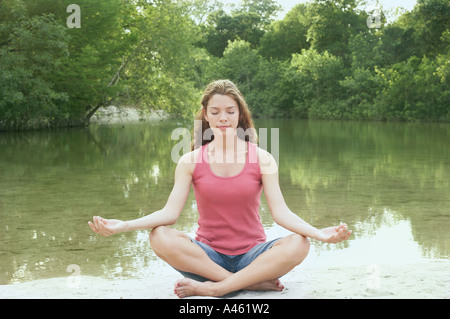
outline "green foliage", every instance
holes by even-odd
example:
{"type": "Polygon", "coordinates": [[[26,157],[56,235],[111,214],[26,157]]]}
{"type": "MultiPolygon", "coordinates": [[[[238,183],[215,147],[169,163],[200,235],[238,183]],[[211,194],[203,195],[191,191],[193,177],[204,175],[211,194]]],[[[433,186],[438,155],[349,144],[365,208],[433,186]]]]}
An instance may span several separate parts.
{"type": "MultiPolygon", "coordinates": [[[[55,75],[55,83],[60,90],[68,93],[70,97],[66,104],[67,108],[71,110],[71,117],[73,121],[81,123],[88,120],[88,114],[116,95],[120,88],[108,84],[120,67],[124,56],[129,52],[131,39],[124,33],[123,26],[127,23],[125,2],[121,0],[101,0],[93,2],[88,0],[82,0],[75,2],[81,7],[81,28],[68,29],[71,39],[69,43],[69,53],[62,61],[62,66],[55,75]]],[[[58,16],[61,24],[65,25],[69,12],[58,16]]],[[[70,1],[61,1],[61,7],[65,9],[70,1]]]]}
{"type": "Polygon", "coordinates": [[[81,28],[68,28],[66,21],[70,14],[66,10],[71,1],[65,0],[38,0],[34,1],[6,0],[1,2],[0,47],[1,74],[0,79],[0,129],[22,129],[47,126],[85,125],[99,107],[115,103],[137,105],[142,108],[165,110],[172,115],[191,116],[200,93],[194,84],[194,65],[190,60],[190,52],[195,50],[193,43],[198,40],[198,30],[189,16],[192,7],[176,1],[154,1],[102,0],[94,1],[80,0],[75,3],[81,8],[81,28]]]}
{"type": "Polygon", "coordinates": [[[209,53],[217,57],[221,57],[227,45],[228,41],[240,40],[244,40],[252,44],[253,48],[257,46],[261,37],[265,32],[257,27],[261,22],[260,16],[254,12],[236,12],[231,15],[229,15],[222,10],[212,13],[208,18],[208,25],[205,32],[206,33],[205,46],[209,53]]]}
{"type": "Polygon", "coordinates": [[[289,117],[351,119],[448,121],[450,112],[449,101],[448,56],[449,40],[448,15],[449,5],[440,0],[421,1],[412,12],[407,12],[389,25],[381,15],[382,29],[369,29],[366,23],[368,14],[357,9],[358,1],[349,0],[329,1],[316,0],[312,2],[295,6],[283,20],[273,22],[262,37],[257,48],[250,41],[229,41],[220,59],[214,61],[209,78],[229,78],[237,83],[245,95],[254,115],[258,117],[289,117]]]}
{"type": "Polygon", "coordinates": [[[194,47],[194,43],[199,41],[199,32],[196,26],[188,16],[189,8],[181,3],[168,1],[157,1],[153,3],[143,1],[139,3],[140,11],[129,26],[131,34],[138,39],[131,47],[130,53],[126,58],[126,66],[123,76],[123,83],[126,88],[126,95],[123,101],[149,109],[162,109],[173,115],[191,118],[195,111],[200,92],[196,85],[203,82],[198,73],[201,68],[197,59],[203,56],[201,51],[194,47]]]}
{"type": "Polygon", "coordinates": [[[203,27],[203,31],[206,35],[204,41],[204,46],[209,53],[217,57],[222,57],[225,49],[229,41],[242,40],[249,42],[255,49],[259,44],[259,42],[272,20],[273,15],[280,11],[280,6],[272,0],[254,1],[256,0],[243,0],[241,7],[237,8],[228,14],[222,9],[211,12],[208,16],[206,23],[203,27]]]}
{"type": "Polygon", "coordinates": [[[382,80],[382,91],[376,98],[375,105],[379,108],[379,113],[383,119],[392,120],[406,120],[427,119],[436,121],[449,119],[450,91],[450,82],[448,78],[448,55],[435,60],[430,59],[425,56],[421,59],[414,57],[409,58],[408,60],[397,64],[389,68],[378,70],[379,76],[382,80]],[[437,70],[442,70],[447,69],[441,78],[437,70]],[[444,62],[447,58],[447,67],[443,67],[439,64],[444,62]]]}
{"type": "Polygon", "coordinates": [[[273,0],[256,1],[247,0],[227,11],[220,2],[211,0],[97,0],[80,0],[76,2],[81,9],[81,28],[69,28],[65,22],[70,14],[66,10],[71,0],[2,0],[0,4],[0,129],[20,129],[88,124],[90,118],[99,107],[111,105],[133,105],[142,109],[160,109],[180,118],[191,118],[199,106],[199,99],[204,88],[212,79],[227,78],[237,83],[255,117],[282,117],[428,121],[450,121],[449,83],[450,39],[449,22],[450,6],[447,0],[420,0],[412,11],[403,13],[390,23],[381,15],[382,28],[372,29],[367,26],[368,13],[363,11],[360,0],[315,0],[297,5],[280,20],[273,19],[281,7],[273,0]]]}
{"type": "Polygon", "coordinates": [[[348,42],[351,36],[367,29],[366,22],[367,13],[358,11],[357,6],[359,1],[355,0],[337,0],[333,1],[321,0],[316,0],[307,7],[306,20],[306,24],[308,27],[307,38],[310,43],[312,48],[321,51],[327,51],[334,55],[344,58],[349,54],[348,46],[348,42]]]}
{"type": "Polygon", "coordinates": [[[291,78],[297,86],[298,95],[294,99],[294,112],[300,115],[307,115],[314,118],[321,117],[326,117],[341,118],[347,110],[336,104],[336,101],[342,99],[342,90],[339,84],[339,80],[343,78],[345,70],[342,59],[335,56],[327,52],[320,53],[313,49],[303,50],[301,54],[294,54],[291,61],[291,68],[295,70],[294,74],[291,78]]]}
{"type": "Polygon", "coordinates": [[[61,66],[60,60],[67,52],[67,35],[62,27],[55,23],[51,14],[28,18],[24,13],[25,9],[23,3],[15,1],[0,2],[0,11],[4,13],[6,9],[12,14],[8,17],[4,16],[0,25],[1,42],[0,51],[0,129],[33,128],[40,125],[49,125],[56,117],[63,118],[68,118],[68,110],[61,106],[68,98],[67,94],[56,89],[51,75],[61,66]]]}
{"type": "Polygon", "coordinates": [[[295,6],[292,10],[288,12],[283,20],[275,21],[271,24],[268,30],[261,39],[259,49],[260,54],[267,59],[272,58],[284,60],[289,59],[293,53],[301,52],[302,49],[308,49],[310,45],[307,41],[307,36],[308,26],[305,24],[306,4],[300,4],[295,6]]]}

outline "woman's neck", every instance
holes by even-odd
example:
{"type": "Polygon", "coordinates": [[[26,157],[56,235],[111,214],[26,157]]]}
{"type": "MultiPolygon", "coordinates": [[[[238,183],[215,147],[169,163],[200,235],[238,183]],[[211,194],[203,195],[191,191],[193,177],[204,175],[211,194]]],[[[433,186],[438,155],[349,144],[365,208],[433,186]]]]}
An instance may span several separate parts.
{"type": "Polygon", "coordinates": [[[213,154],[216,159],[216,162],[220,162],[220,159],[224,160],[225,163],[233,163],[240,162],[239,158],[243,157],[245,163],[246,146],[246,142],[238,137],[237,134],[229,135],[217,136],[216,135],[211,143],[210,142],[209,152],[213,154]]]}

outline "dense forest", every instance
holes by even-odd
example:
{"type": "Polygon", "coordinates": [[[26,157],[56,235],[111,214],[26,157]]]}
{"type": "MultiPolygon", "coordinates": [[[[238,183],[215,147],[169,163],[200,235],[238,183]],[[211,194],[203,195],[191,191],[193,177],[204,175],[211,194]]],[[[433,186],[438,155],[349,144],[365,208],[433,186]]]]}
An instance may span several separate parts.
{"type": "Polygon", "coordinates": [[[212,79],[227,78],[237,83],[246,98],[254,117],[267,118],[275,117],[417,121],[450,121],[450,5],[448,0],[418,0],[414,10],[399,12],[393,21],[388,21],[383,11],[368,12],[362,0],[314,0],[294,6],[282,19],[275,19],[281,8],[274,0],[243,0],[240,6],[228,7],[215,0],[1,0],[0,5],[0,130],[11,130],[50,127],[86,125],[99,107],[111,105],[130,105],[144,110],[159,109],[178,117],[190,118],[199,107],[199,99],[204,88],[212,79]]]}

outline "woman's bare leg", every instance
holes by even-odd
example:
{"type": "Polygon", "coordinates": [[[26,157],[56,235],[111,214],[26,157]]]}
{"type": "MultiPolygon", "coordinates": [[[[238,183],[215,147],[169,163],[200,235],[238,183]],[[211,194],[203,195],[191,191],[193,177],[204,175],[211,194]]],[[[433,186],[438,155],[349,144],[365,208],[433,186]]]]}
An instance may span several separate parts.
{"type": "MultiPolygon", "coordinates": [[[[173,267],[179,270],[196,274],[215,282],[222,281],[233,274],[212,261],[202,248],[192,242],[188,236],[176,230],[163,226],[152,229],[150,236],[150,243],[155,254],[173,267]]],[[[259,282],[255,284],[245,287],[246,290],[282,290],[283,288],[278,279],[259,282]]]]}
{"type": "Polygon", "coordinates": [[[284,238],[275,243],[273,247],[256,258],[250,265],[238,272],[227,277],[221,281],[215,282],[206,282],[202,283],[186,278],[180,280],[176,282],[175,291],[179,297],[185,297],[194,295],[211,296],[221,296],[230,292],[235,291],[264,282],[275,280],[288,272],[303,261],[309,251],[309,240],[303,236],[294,234],[284,238]]]}
{"type": "Polygon", "coordinates": [[[220,281],[233,274],[211,260],[201,247],[192,242],[188,236],[176,230],[164,226],[160,226],[153,229],[150,234],[150,243],[152,248],[156,255],[165,261],[173,267],[179,270],[199,275],[213,281],[220,281]]]}

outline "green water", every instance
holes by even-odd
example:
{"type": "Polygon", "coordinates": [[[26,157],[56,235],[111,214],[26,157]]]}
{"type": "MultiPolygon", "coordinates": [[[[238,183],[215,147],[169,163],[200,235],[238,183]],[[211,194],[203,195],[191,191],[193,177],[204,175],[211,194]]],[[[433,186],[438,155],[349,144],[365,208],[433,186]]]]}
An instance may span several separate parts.
{"type": "MultiPolygon", "coordinates": [[[[171,140],[172,130],[185,124],[170,122],[124,126],[92,126],[88,128],[42,132],[0,133],[0,284],[71,275],[66,269],[74,264],[82,275],[122,278],[138,277],[153,272],[159,263],[148,244],[148,231],[140,231],[103,238],[92,233],[86,223],[94,214],[108,218],[133,219],[162,208],[172,188],[175,164],[171,156],[172,149],[180,140],[171,140]]],[[[450,254],[450,124],[423,124],[282,120],[256,121],[257,128],[279,128],[279,148],[280,184],[288,206],[304,219],[319,228],[346,222],[354,233],[349,241],[335,245],[312,242],[312,250],[304,264],[312,266],[391,264],[420,261],[425,258],[448,259],[450,254]]],[[[174,227],[189,234],[195,234],[197,215],[192,191],[181,216],[174,227]]],[[[273,224],[267,205],[262,198],[261,217],[269,237],[288,234],[273,224]]]]}

